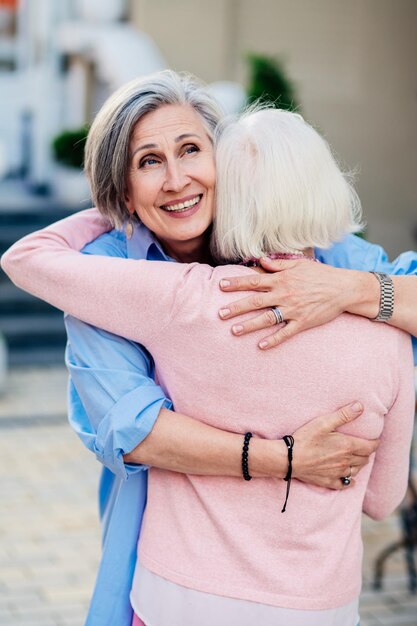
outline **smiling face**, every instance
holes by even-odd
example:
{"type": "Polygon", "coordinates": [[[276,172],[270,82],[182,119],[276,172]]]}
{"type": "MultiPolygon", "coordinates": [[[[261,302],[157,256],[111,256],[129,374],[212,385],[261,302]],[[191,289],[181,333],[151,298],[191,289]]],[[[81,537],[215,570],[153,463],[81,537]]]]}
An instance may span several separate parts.
{"type": "Polygon", "coordinates": [[[213,145],[201,118],[190,105],[165,105],[154,111],[147,114],[136,124],[130,142],[130,164],[127,181],[127,193],[125,202],[129,212],[137,214],[140,220],[155,234],[169,254],[178,260],[198,260],[202,248],[207,244],[208,230],[212,222],[214,213],[215,171],[213,145]]]}

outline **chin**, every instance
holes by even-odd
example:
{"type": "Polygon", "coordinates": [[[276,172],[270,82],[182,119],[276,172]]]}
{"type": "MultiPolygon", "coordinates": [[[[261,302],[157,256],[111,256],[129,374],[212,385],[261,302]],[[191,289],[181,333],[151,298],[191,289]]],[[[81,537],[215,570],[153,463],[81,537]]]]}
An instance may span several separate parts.
{"type": "MultiPolygon", "coordinates": [[[[201,223],[197,225],[191,225],[191,223],[188,227],[185,223],[183,229],[178,229],[178,239],[182,241],[193,240],[204,235],[211,226],[211,222],[204,222],[206,223],[201,223]]],[[[176,234],[175,232],[171,232],[171,236],[175,236],[176,234]]]]}

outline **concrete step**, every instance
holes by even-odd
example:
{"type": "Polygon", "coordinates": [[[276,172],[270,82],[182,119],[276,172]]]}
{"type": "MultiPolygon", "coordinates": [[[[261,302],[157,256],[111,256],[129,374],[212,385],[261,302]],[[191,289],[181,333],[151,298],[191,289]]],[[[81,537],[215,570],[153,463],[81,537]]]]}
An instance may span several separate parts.
{"type": "Polygon", "coordinates": [[[55,211],[49,209],[44,211],[32,212],[14,212],[0,211],[0,255],[17,240],[30,233],[43,228],[48,225],[73,213],[74,211],[57,210],[55,211]]]}
{"type": "MultiPolygon", "coordinates": [[[[9,360],[12,365],[30,365],[62,363],[66,339],[62,313],[40,300],[24,292],[13,285],[5,274],[0,269],[0,331],[4,334],[9,350],[9,360]]],[[[7,199],[2,196],[0,200],[0,255],[16,241],[27,234],[43,228],[53,222],[72,214],[75,210],[66,210],[53,205],[48,197],[38,198],[36,207],[7,204],[7,199]]]]}
{"type": "Polygon", "coordinates": [[[10,350],[46,346],[64,346],[66,339],[65,327],[62,314],[54,309],[52,314],[43,314],[7,315],[0,317],[0,331],[3,333],[10,350]]]}
{"type": "Polygon", "coordinates": [[[0,282],[0,317],[7,315],[18,315],[32,313],[48,313],[50,310],[55,311],[55,309],[45,302],[18,288],[14,284],[7,280],[0,282]]]}
{"type": "Polygon", "coordinates": [[[0,226],[9,224],[30,225],[34,225],[41,224],[45,225],[50,224],[74,213],[74,210],[68,210],[52,207],[49,208],[33,210],[9,210],[0,207],[0,226]]]}
{"type": "Polygon", "coordinates": [[[35,365],[61,365],[64,363],[65,345],[60,346],[53,346],[27,347],[20,349],[14,349],[9,352],[9,365],[12,367],[25,367],[35,365]]]}
{"type": "MultiPolygon", "coordinates": [[[[29,233],[37,229],[37,225],[35,228],[31,228],[31,225],[27,225],[23,224],[22,225],[10,224],[0,224],[0,254],[2,254],[15,242],[29,233]]],[[[41,229],[44,226],[40,226],[41,229]]]]}

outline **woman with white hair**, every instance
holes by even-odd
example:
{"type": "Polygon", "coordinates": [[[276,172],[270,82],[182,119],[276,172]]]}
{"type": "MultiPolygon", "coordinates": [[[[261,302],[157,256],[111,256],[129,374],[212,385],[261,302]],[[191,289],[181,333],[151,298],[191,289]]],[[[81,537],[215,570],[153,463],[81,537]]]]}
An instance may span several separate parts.
{"type": "MultiPolygon", "coordinates": [[[[257,277],[262,257],[300,259],[300,272],[315,264],[314,248],[328,246],[361,225],[358,198],[338,168],[325,141],[298,115],[277,110],[253,111],[225,127],[217,140],[217,208],[213,233],[214,254],[224,266],[138,261],[81,255],[74,251],[103,231],[103,223],[91,213],[87,231],[79,231],[79,215],[67,219],[21,241],[5,265],[21,286],[90,324],[142,343],[154,357],[159,381],[172,399],[177,410],[190,414],[197,403],[201,422],[242,434],[241,478],[188,475],[157,468],[150,469],[148,501],[138,547],[138,559],[131,594],[133,608],[147,626],[277,625],[294,626],[357,626],[361,570],[361,510],[378,520],[392,511],[405,493],[414,410],[413,362],[410,337],[406,333],[355,315],[343,314],[330,322],[301,333],[276,349],[265,353],[258,350],[248,336],[237,342],[218,318],[218,310],[227,305],[227,296],[217,288],[220,283],[248,272],[257,277]],[[305,415],[331,411],[349,401],[352,395],[365,405],[363,416],[343,429],[348,433],[381,441],[377,451],[353,482],[345,475],[343,490],[326,490],[292,479],[292,458],[297,452],[291,432],[302,425],[305,415]],[[286,484],[272,477],[251,481],[253,444],[259,439],[280,439],[288,451],[286,484]]],[[[147,155],[145,169],[149,178],[157,174],[159,160],[147,155]]],[[[272,311],[277,320],[282,311],[272,311]]]]}

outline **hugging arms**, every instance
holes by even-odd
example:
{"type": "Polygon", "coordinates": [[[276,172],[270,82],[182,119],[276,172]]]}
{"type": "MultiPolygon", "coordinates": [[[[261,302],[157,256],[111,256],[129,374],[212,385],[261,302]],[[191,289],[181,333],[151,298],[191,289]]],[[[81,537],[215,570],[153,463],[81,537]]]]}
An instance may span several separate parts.
{"type": "MultiPolygon", "coordinates": [[[[186,473],[241,476],[240,460],[241,436],[212,428],[185,415],[174,413],[162,389],[152,381],[152,362],[148,354],[137,344],[117,337],[67,316],[67,326],[70,339],[67,358],[72,376],[72,394],[81,393],[79,397],[88,414],[86,425],[74,424],[76,430],[103,463],[121,477],[139,471],[137,464],[152,465],[186,473]],[[104,408],[97,400],[104,396],[110,401],[104,408]]],[[[60,244],[79,249],[108,229],[107,223],[94,211],[87,211],[70,217],[67,222],[72,225],[64,238],[51,227],[20,242],[2,259],[4,267],[18,285],[68,311],[71,301],[89,301],[79,281],[65,292],[65,300],[57,301],[57,284],[66,285],[69,278],[64,272],[57,276],[57,264],[45,255],[59,253],[60,244]]],[[[306,425],[295,433],[296,451],[294,462],[294,476],[302,480],[322,486],[341,488],[340,479],[353,466],[355,475],[376,448],[377,442],[363,441],[336,433],[334,429],[361,414],[350,406],[331,416],[309,421],[314,416],[305,416],[306,425]]],[[[287,471],[286,452],[282,441],[253,441],[251,456],[253,476],[270,475],[283,478],[287,471]]],[[[257,288],[285,275],[285,270],[279,275],[255,275],[231,277],[231,283],[248,286],[255,281],[257,288]]],[[[110,254],[116,252],[114,230],[87,246],[86,253],[103,253],[97,246],[104,246],[110,254]]],[[[383,259],[378,248],[360,240],[358,244],[364,247],[370,264],[369,269],[378,269],[383,259]]],[[[414,331],[415,319],[401,310],[410,306],[411,297],[406,294],[404,306],[398,302],[397,318],[405,317],[410,328],[414,331]]],[[[343,275],[343,271],[309,263],[302,271],[331,271],[343,275]]],[[[287,261],[294,274],[300,262],[287,261]]],[[[269,293],[262,293],[262,303],[267,306],[269,293]]],[[[328,280],[327,285],[335,291],[334,283],[328,280]]],[[[356,270],[351,274],[362,277],[363,273],[356,270]]],[[[321,286],[315,277],[316,290],[321,286]]],[[[336,244],[334,254],[340,254],[336,244]]],[[[408,281],[411,277],[398,277],[408,281]]]]}

